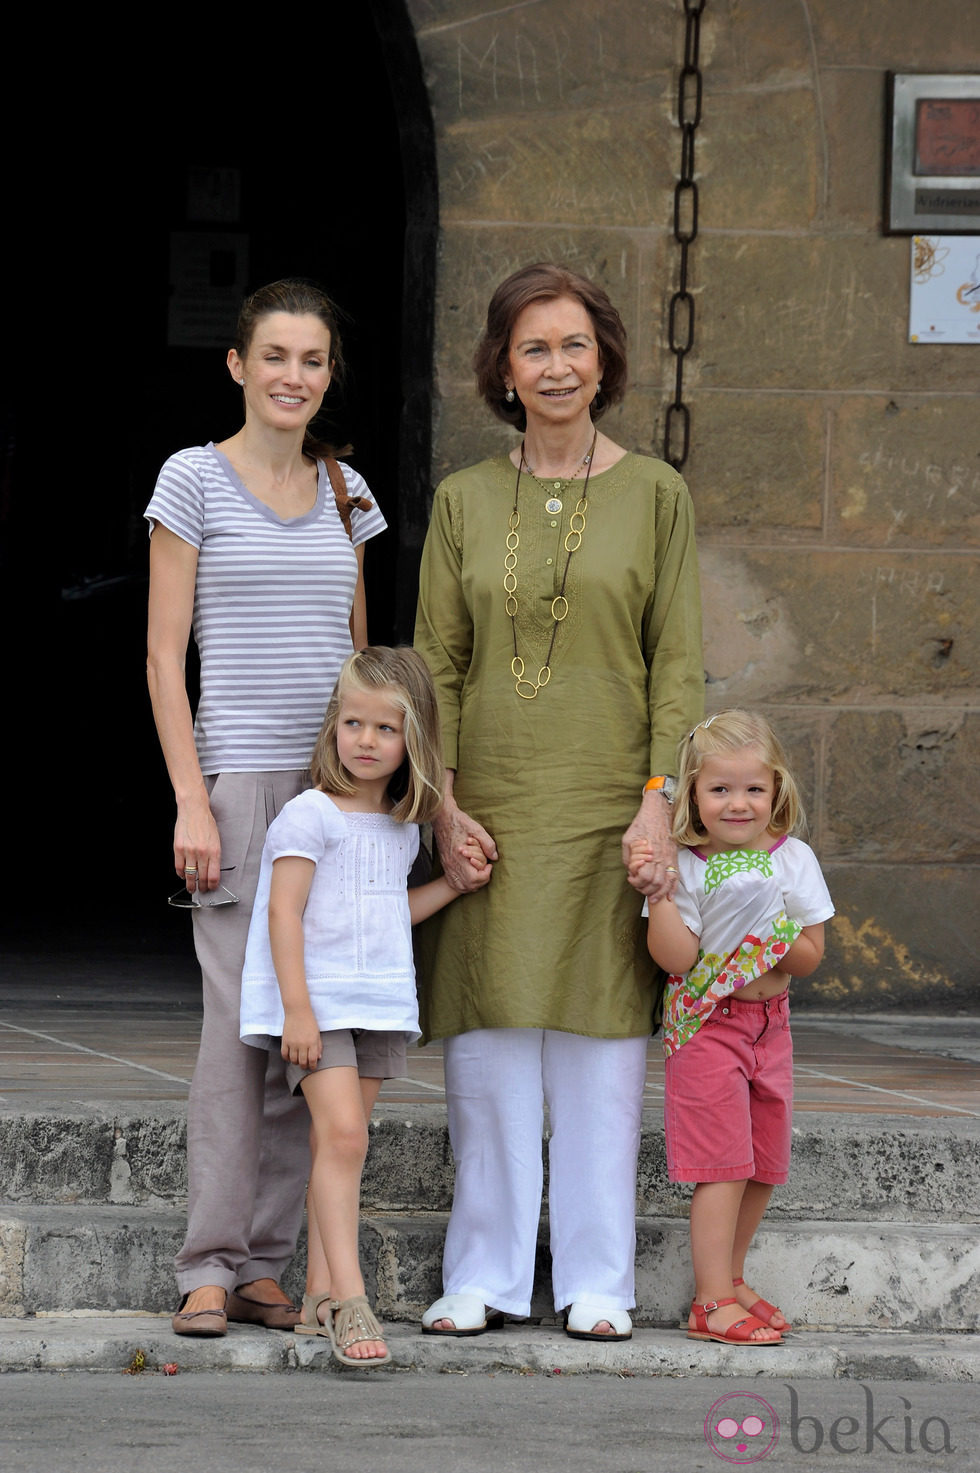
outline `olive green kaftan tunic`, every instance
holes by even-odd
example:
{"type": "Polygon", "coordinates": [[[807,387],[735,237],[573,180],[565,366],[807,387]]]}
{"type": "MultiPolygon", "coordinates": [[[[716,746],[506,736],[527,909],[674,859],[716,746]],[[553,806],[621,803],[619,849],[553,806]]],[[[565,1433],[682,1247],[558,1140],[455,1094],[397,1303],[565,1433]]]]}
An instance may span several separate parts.
{"type": "MultiPolygon", "coordinates": [[[[421,1016],[424,1039],[495,1027],[547,1028],[609,1039],[642,1035],[652,1030],[656,971],[646,950],[641,897],[629,886],[621,857],[621,837],[635,815],[649,775],[676,772],[677,742],[703,715],[703,675],[700,606],[692,506],[684,482],[666,463],[630,454],[588,483],[587,525],[566,577],[567,616],[557,631],[550,682],[531,701],[518,697],[512,672],[513,636],[503,585],[508,519],[513,506],[516,471],[506,456],[487,461],[448,477],[438,488],[423,556],[415,643],[433,674],[439,696],[446,766],[456,769],[455,795],[460,807],[493,835],[500,857],[488,887],[457,900],[424,925],[420,939],[421,1016]]],[[[566,556],[564,541],[582,482],[567,489],[562,513],[545,511],[546,491],[525,472],[520,486],[517,645],[532,679],[546,657],[566,556]]]]}

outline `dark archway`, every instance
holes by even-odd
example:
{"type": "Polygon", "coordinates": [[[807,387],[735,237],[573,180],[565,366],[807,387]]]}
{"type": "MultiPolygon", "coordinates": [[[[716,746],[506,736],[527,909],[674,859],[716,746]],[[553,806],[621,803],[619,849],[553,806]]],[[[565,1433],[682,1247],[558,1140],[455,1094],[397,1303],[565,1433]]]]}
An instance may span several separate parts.
{"type": "Polygon", "coordinates": [[[430,459],[432,319],[438,210],[433,132],[414,34],[403,0],[371,0],[367,6],[335,6],[324,23],[325,40],[228,39],[212,19],[154,37],[132,66],[89,57],[59,99],[66,124],[23,182],[24,210],[37,231],[20,269],[29,283],[42,249],[50,288],[42,310],[41,358],[50,340],[46,384],[57,389],[37,425],[37,380],[7,373],[1,411],[13,450],[3,488],[4,576],[12,685],[19,709],[30,710],[29,765],[12,797],[18,951],[52,946],[63,932],[81,949],[187,953],[185,918],[167,910],[172,800],[152,728],[143,674],[147,539],[142,514],[160,464],[177,447],[221,438],[236,429],[239,404],[223,365],[224,345],[186,341],[195,312],[194,271],[206,339],[222,289],[243,270],[247,287],[288,274],[322,280],[346,314],[344,337],[349,373],[342,400],[333,401],[331,427],[377,495],[392,530],[369,551],[368,576],[372,638],[410,639],[419,552],[426,522],[430,459]],[[174,334],[174,296],[182,291],[182,329],[174,334]]]}

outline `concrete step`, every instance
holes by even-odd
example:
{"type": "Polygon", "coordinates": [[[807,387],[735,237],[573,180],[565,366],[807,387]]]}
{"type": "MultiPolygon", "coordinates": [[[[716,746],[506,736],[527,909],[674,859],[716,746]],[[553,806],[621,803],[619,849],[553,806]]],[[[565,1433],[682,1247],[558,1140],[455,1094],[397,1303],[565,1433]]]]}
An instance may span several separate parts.
{"type": "MultiPolygon", "coordinates": [[[[975,1222],[980,1215],[980,1132],[974,1119],[798,1114],[791,1181],[775,1191],[769,1217],[917,1223],[975,1222]]],[[[0,1112],[0,1177],[3,1199],[12,1205],[117,1204],[149,1207],[183,1203],[186,1196],[185,1118],[183,1106],[166,1102],[117,1111],[92,1107],[66,1112],[0,1112]]],[[[418,1212],[449,1210],[454,1174],[442,1105],[382,1105],[372,1121],[370,1150],[363,1180],[362,1202],[367,1211],[418,1212]]],[[[667,1181],[661,1113],[649,1110],[645,1120],[638,1180],[638,1211],[646,1216],[686,1217],[690,1191],[667,1181]]]]}
{"type": "MultiPolygon", "coordinates": [[[[767,1220],[757,1236],[747,1276],[766,1297],[782,1304],[795,1323],[814,1329],[961,1332],[980,1329],[980,1247],[974,1227],[962,1224],[767,1220]]],[[[175,1307],[172,1260],[184,1233],[182,1209],[129,1206],[0,1207],[0,1316],[23,1317],[44,1313],[169,1312],[175,1307]]],[[[369,1294],[383,1318],[416,1323],[422,1311],[441,1291],[441,1256],[447,1215],[366,1214],[361,1229],[361,1255],[369,1294]]],[[[687,1223],[677,1218],[642,1216],[637,1225],[637,1325],[676,1326],[688,1308],[691,1292],[687,1223]]],[[[532,1317],[553,1319],[546,1230],[539,1245],[532,1317]]],[[[303,1244],[283,1281],[288,1293],[302,1294],[303,1244]]]]}
{"type": "Polygon", "coordinates": [[[340,1367],[332,1358],[328,1341],[233,1324],[223,1339],[196,1339],[173,1336],[168,1317],[51,1316],[34,1319],[0,1319],[0,1364],[4,1371],[83,1370],[119,1373],[130,1368],[138,1351],[143,1355],[144,1374],[158,1374],[168,1364],[183,1372],[206,1370],[269,1372],[316,1371],[375,1378],[399,1370],[434,1373],[607,1374],[627,1376],[750,1378],[764,1397],[767,1381],[794,1382],[801,1380],[968,1382],[980,1380],[980,1335],[916,1335],[890,1332],[804,1332],[771,1349],[731,1349],[715,1343],[691,1342],[681,1330],[637,1329],[631,1341],[608,1346],[569,1339],[558,1329],[508,1323],[501,1331],[465,1340],[427,1336],[404,1324],[385,1327],[394,1365],[365,1374],[340,1367]]]}

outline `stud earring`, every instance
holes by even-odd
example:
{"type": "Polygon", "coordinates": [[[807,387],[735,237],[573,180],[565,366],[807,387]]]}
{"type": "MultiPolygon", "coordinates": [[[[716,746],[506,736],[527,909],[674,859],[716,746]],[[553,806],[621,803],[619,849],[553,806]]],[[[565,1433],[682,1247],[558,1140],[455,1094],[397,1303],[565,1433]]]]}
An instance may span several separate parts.
{"type": "Polygon", "coordinates": [[[515,400],[515,393],[513,388],[509,388],[506,392],[505,399],[508,404],[513,404],[515,400]]]}

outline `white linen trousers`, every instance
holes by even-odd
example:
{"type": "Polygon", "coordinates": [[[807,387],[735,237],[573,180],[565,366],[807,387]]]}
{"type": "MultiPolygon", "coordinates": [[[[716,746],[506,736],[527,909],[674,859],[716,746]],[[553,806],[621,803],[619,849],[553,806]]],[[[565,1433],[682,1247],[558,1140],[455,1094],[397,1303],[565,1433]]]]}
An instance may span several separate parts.
{"type": "Polygon", "coordinates": [[[470,1031],[444,1041],[446,1090],[450,1138],[456,1166],[455,1192],[444,1252],[444,1292],[473,1294],[489,1307],[520,1317],[530,1313],[543,1177],[542,1146],[543,1106],[549,1107],[549,1211],[555,1311],[577,1302],[601,1308],[629,1309],[634,1306],[636,1180],[648,1038],[600,1039],[556,1031],[514,1028],[470,1031]]]}

